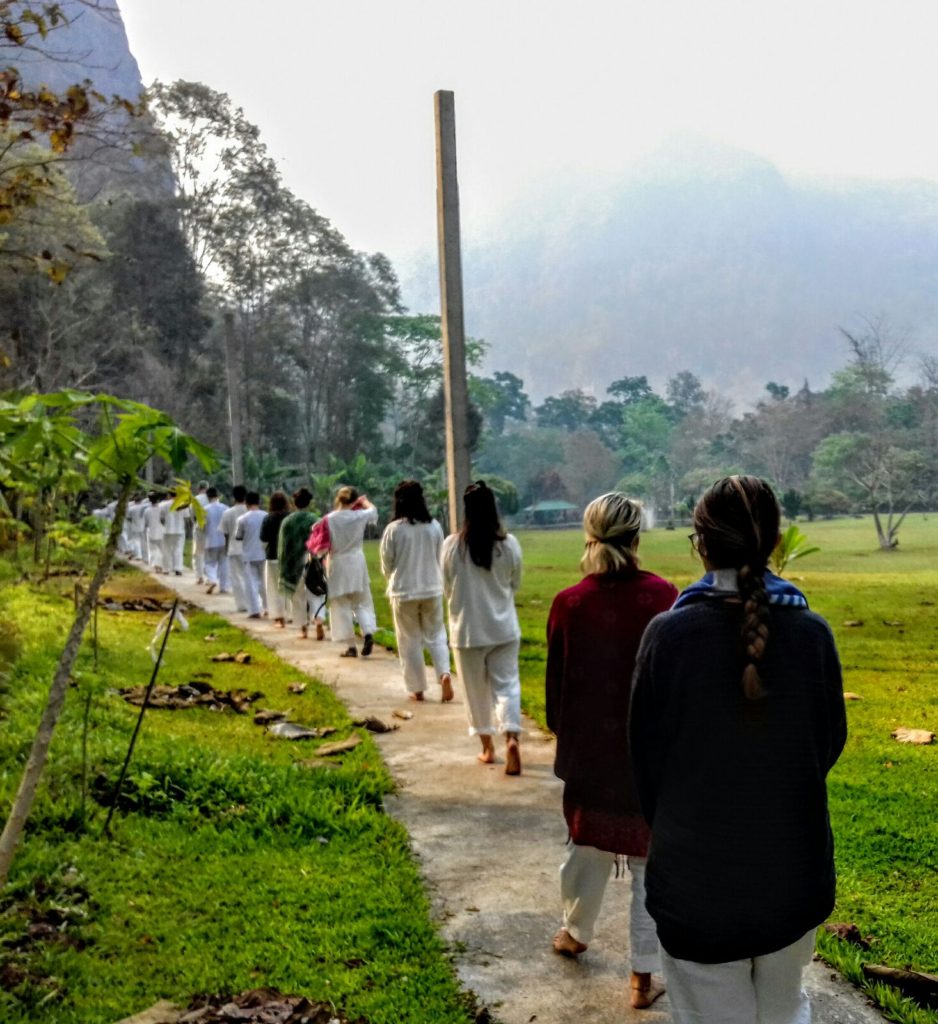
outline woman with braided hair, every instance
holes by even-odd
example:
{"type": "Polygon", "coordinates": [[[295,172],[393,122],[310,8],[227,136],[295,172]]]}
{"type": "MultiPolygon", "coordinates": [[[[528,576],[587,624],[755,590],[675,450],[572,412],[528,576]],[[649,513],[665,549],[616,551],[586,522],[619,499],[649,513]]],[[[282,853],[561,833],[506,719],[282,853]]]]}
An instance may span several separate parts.
{"type": "Polygon", "coordinates": [[[639,569],[637,553],[642,516],[640,504],[615,491],[595,499],[587,506],[582,520],[587,544],[580,565],[586,574],[580,583],[559,593],[554,600],[547,625],[546,711],[548,725],[557,737],[554,773],[564,781],[563,808],[569,836],[566,859],[560,870],[563,920],[553,942],[554,951],[572,958],[587,950],[610,875],[617,860],[627,862],[632,882],[630,926],[631,1006],[640,1010],[651,1005],[663,990],[651,975],[659,969],[659,952],[654,923],[645,909],[643,880],[650,833],[640,810],[628,756],[628,718],[630,685],[641,636],[652,618],[672,606],[678,590],[660,577],[639,569]]]}
{"type": "Polygon", "coordinates": [[[778,538],[779,508],[767,482],[747,475],[718,480],[702,497],[695,508],[693,540],[708,572],[680,596],[673,610],[654,619],[641,642],[633,685],[630,736],[633,769],[643,811],[653,831],[646,875],[647,909],[656,922],[674,1024],[809,1024],[811,1010],[801,984],[802,969],[811,959],[816,928],[833,909],[835,889],[833,842],[827,808],[826,777],[844,747],[846,730],[840,666],[831,631],[796,588],[769,572],[766,565],[778,538]]]}

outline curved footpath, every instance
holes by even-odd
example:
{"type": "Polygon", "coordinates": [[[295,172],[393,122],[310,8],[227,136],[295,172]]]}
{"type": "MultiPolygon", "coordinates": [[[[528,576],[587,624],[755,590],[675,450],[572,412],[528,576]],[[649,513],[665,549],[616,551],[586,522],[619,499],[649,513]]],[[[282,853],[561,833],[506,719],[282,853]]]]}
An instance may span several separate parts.
{"type": "MultiPolygon", "coordinates": [[[[442,936],[451,947],[460,980],[502,1024],[619,1024],[642,1021],[653,1024],[670,1022],[666,995],[649,1010],[636,1011],[627,1006],[629,878],[611,881],[590,950],[575,962],[554,954],[549,947],[560,918],[559,873],[566,831],[561,811],[561,783],[552,775],[554,740],[527,719],[522,740],[523,775],[517,778],[505,777],[501,746],[498,765],[484,766],[477,762],[478,740],[468,735],[458,679],[454,703],[441,705],[439,685],[429,682],[426,703],[408,702],[395,656],[378,645],[370,659],[339,659],[339,645],[300,639],[294,629],[278,630],[267,620],[251,620],[233,611],[230,595],[207,596],[188,570],[183,578],[159,576],[155,579],[188,602],[230,620],[287,661],[333,688],[355,719],[373,715],[390,722],[393,709],[407,709],[415,714],[396,731],[374,736],[399,787],[386,808],[408,829],[442,936]]],[[[807,971],[816,1024],[880,1024],[885,1019],[852,987],[821,961],[815,961],[807,971]]]]}

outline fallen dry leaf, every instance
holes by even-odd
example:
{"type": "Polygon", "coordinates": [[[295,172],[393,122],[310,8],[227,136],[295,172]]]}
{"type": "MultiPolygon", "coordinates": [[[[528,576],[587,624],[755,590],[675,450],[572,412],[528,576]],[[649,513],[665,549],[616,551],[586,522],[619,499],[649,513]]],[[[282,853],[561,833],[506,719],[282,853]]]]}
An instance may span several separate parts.
{"type": "Polygon", "coordinates": [[[844,627],[851,628],[862,627],[864,624],[863,620],[846,620],[843,624],[844,627]]]}
{"type": "Polygon", "coordinates": [[[882,620],[884,625],[890,627],[901,627],[905,624],[901,621],[895,620],[886,620],[882,620]]]}
{"type": "Polygon", "coordinates": [[[249,664],[252,658],[251,654],[245,651],[241,650],[234,656],[234,661],[239,664],[249,664]]]}
{"type": "Polygon", "coordinates": [[[380,734],[396,730],[400,727],[395,723],[388,723],[374,716],[369,716],[364,719],[354,721],[353,724],[357,727],[363,727],[371,732],[380,734]]]}
{"type": "Polygon", "coordinates": [[[227,662],[233,662],[235,659],[234,655],[227,652],[221,652],[211,657],[211,661],[218,663],[227,662]]]}
{"type": "Polygon", "coordinates": [[[933,743],[935,739],[935,733],[921,729],[911,729],[903,727],[899,727],[891,734],[898,742],[919,745],[928,745],[933,743]]]}
{"type": "Polygon", "coordinates": [[[307,687],[307,683],[303,682],[292,682],[288,684],[288,691],[295,694],[300,694],[304,693],[307,687]]]}
{"type": "Polygon", "coordinates": [[[845,701],[856,701],[865,699],[860,695],[850,691],[844,691],[843,696],[845,701]]]}
{"type": "Polygon", "coordinates": [[[413,718],[413,712],[407,710],[395,709],[391,712],[393,717],[404,720],[409,720],[413,718]]]}
{"type": "Polygon", "coordinates": [[[862,949],[867,950],[871,947],[869,941],[863,938],[856,924],[852,923],[831,923],[823,924],[823,928],[830,933],[862,949]]]}
{"type": "Polygon", "coordinates": [[[319,757],[327,757],[350,751],[356,747],[362,742],[361,737],[357,735],[353,735],[342,741],[325,745],[319,748],[316,752],[319,757]]]}

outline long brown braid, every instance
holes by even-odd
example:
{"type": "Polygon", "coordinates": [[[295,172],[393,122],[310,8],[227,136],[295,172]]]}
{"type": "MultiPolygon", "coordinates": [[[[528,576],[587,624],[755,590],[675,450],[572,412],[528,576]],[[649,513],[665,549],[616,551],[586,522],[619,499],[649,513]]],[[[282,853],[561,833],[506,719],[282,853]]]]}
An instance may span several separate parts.
{"type": "Polygon", "coordinates": [[[694,524],[701,553],[713,569],[736,568],[740,598],[743,605],[741,636],[744,664],[742,683],[744,695],[752,701],[765,694],[759,670],[769,639],[769,604],[764,581],[764,573],[777,540],[780,518],[778,502],[770,486],[763,480],[750,476],[730,476],[716,482],[698,501],[694,514],[694,524]]]}

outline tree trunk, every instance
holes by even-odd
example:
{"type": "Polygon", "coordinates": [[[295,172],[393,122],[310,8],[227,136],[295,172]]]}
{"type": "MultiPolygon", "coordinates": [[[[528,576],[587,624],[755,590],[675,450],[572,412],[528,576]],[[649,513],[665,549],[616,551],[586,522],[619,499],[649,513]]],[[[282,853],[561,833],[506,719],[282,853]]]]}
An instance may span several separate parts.
{"type": "Polygon", "coordinates": [[[135,481],[130,477],[122,488],[104,552],[100,556],[93,579],[80,604],[58,663],[47,701],[11,811],[0,838],[0,889],[5,886],[15,851],[25,826],[47,758],[54,730],[63,708],[73,667],[78,654],[83,634],[96,603],[99,591],[110,570],[118,542],[129,498],[135,481]]]}

